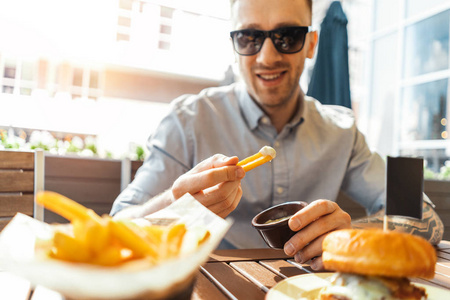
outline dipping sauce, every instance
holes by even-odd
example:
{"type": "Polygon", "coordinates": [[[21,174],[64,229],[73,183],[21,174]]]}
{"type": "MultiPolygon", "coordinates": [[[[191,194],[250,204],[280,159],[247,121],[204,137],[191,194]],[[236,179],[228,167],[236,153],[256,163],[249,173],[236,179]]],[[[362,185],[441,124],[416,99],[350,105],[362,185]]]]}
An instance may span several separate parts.
{"type": "Polygon", "coordinates": [[[267,220],[267,221],[263,223],[265,224],[269,224],[281,221],[283,221],[290,218],[293,215],[288,215],[290,216],[281,217],[283,218],[273,219],[267,220]]]}

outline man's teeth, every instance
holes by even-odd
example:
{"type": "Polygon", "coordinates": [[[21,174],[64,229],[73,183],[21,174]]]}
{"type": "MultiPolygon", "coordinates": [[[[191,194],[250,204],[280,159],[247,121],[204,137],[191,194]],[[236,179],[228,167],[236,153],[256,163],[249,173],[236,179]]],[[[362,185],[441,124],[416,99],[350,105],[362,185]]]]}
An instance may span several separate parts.
{"type": "Polygon", "coordinates": [[[273,80],[278,78],[282,75],[279,73],[277,74],[269,74],[265,75],[261,74],[259,75],[262,79],[267,80],[273,80]]]}

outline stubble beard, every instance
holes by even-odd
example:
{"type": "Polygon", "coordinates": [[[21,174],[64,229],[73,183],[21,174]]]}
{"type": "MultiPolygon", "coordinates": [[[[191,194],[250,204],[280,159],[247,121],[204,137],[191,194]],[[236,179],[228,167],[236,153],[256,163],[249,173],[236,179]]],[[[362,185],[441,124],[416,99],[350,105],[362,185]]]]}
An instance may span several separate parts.
{"type": "Polygon", "coordinates": [[[270,111],[284,108],[292,101],[296,101],[300,89],[299,82],[299,77],[298,80],[294,79],[298,76],[293,77],[295,78],[288,78],[289,82],[286,85],[270,88],[259,87],[255,82],[247,82],[247,85],[251,87],[250,94],[255,101],[266,111],[270,110],[270,111]]]}

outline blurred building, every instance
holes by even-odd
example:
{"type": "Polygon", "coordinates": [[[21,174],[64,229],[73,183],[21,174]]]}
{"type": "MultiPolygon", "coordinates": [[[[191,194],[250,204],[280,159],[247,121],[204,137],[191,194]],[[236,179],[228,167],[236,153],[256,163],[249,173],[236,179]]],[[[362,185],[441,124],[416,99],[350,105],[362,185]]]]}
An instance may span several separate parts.
{"type": "Polygon", "coordinates": [[[167,108],[168,101],[186,93],[198,93],[202,88],[219,85],[224,79],[226,72],[233,60],[233,52],[228,40],[228,0],[212,1],[201,0],[187,1],[171,0],[4,0],[0,5],[0,127],[8,127],[47,130],[60,135],[65,133],[96,136],[105,148],[124,148],[118,151],[126,151],[130,142],[143,144],[167,108]]]}

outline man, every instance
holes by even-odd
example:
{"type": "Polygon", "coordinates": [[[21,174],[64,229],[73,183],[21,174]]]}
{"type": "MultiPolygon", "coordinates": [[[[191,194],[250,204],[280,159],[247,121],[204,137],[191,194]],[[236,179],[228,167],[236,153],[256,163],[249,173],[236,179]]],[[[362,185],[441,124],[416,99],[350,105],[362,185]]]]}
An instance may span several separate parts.
{"type": "MultiPolygon", "coordinates": [[[[284,251],[300,262],[311,260],[312,269],[322,269],[321,243],[326,234],[333,230],[352,227],[351,217],[334,202],[341,189],[361,204],[372,214],[382,209],[384,202],[384,163],[380,156],[370,151],[363,136],[357,129],[353,115],[349,109],[324,106],[301,91],[299,81],[306,58],[313,58],[318,33],[310,31],[312,4],[311,0],[232,0],[232,41],[244,83],[238,83],[226,87],[206,89],[198,95],[183,96],[173,101],[171,112],[165,117],[148,143],[150,154],[134,180],[115,202],[111,213],[121,217],[140,217],[165,207],[188,192],[212,211],[222,217],[231,216],[235,221],[225,240],[229,246],[247,248],[265,246],[251,225],[251,219],[259,212],[273,205],[288,201],[299,200],[310,203],[307,207],[292,217],[289,224],[292,229],[299,232],[285,245],[284,251]],[[278,155],[272,162],[259,167],[246,174],[241,167],[236,166],[238,160],[256,152],[264,145],[274,146],[278,155]]],[[[442,223],[427,203],[424,203],[424,220],[413,223],[424,229],[420,234],[437,243],[442,238],[442,223]],[[427,224],[435,224],[432,230],[427,224]]],[[[380,222],[380,216],[359,222],[369,226],[380,222]]],[[[410,225],[402,230],[412,231],[410,225]]]]}

